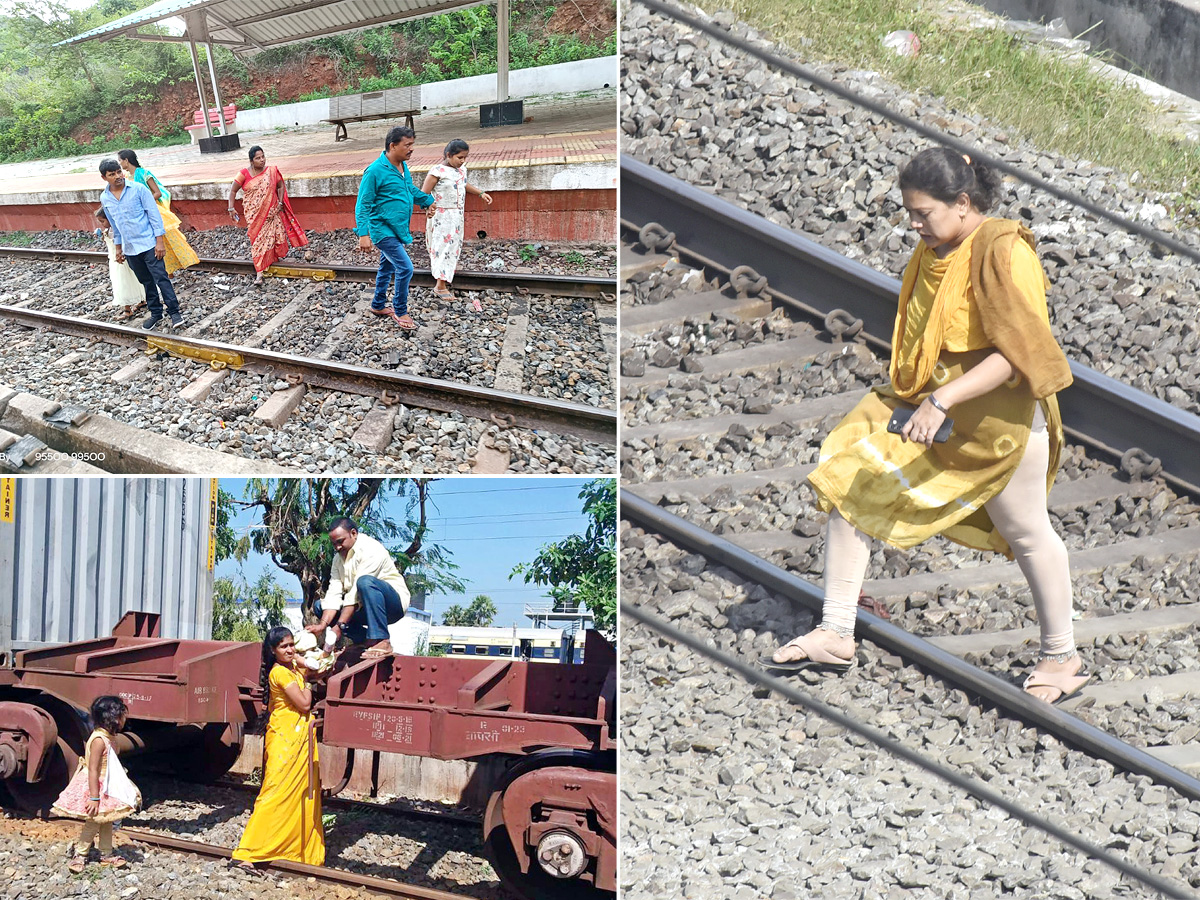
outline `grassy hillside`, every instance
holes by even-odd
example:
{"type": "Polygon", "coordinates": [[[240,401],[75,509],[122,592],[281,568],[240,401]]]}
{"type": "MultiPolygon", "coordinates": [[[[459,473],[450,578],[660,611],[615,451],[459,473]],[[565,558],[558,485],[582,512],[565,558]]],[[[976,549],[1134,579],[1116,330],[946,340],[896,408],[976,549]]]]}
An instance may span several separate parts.
{"type": "MultiPolygon", "coordinates": [[[[54,47],[57,42],[148,6],[151,0],[100,0],[84,10],[73,10],[60,0],[17,0],[12,15],[0,16],[0,161],[43,158],[112,149],[188,142],[183,127],[199,104],[186,45],[120,40],[54,47]]],[[[496,27],[494,6],[480,6],[440,16],[278,48],[243,61],[221,47],[216,50],[216,67],[223,100],[247,108],[358,91],[425,83],[491,72],[496,70],[496,27]]],[[[517,69],[613,54],[616,48],[614,0],[572,0],[561,7],[551,0],[511,0],[510,67],[517,69]]]]}

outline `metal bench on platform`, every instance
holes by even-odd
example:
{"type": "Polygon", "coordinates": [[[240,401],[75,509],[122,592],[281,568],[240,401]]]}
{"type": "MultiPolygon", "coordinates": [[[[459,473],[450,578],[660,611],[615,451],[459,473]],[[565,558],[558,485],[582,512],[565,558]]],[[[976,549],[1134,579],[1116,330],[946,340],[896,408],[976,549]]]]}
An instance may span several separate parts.
{"type": "MultiPolygon", "coordinates": [[[[220,126],[222,115],[224,120],[224,133],[231,134],[237,133],[236,117],[237,111],[236,104],[227,104],[221,111],[214,107],[208,110],[209,120],[214,131],[220,126]]],[[[197,144],[201,138],[207,134],[203,110],[196,110],[193,115],[193,125],[185,126],[185,130],[189,132],[192,145],[197,144]]]]}
{"type": "Polygon", "coordinates": [[[360,94],[334,97],[330,98],[329,117],[323,120],[335,124],[335,142],[348,139],[345,123],[404,116],[408,127],[413,128],[413,117],[421,114],[421,85],[360,94]]]}

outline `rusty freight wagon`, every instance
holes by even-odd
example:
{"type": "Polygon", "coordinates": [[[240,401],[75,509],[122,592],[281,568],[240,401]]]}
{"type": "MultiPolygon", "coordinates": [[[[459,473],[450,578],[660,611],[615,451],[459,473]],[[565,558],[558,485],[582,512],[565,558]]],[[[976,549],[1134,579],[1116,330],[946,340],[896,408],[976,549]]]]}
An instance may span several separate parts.
{"type": "MultiPolygon", "coordinates": [[[[504,885],[528,900],[605,897],[616,893],[615,652],[601,636],[588,633],[585,664],[529,663],[518,660],[396,656],[350,662],[330,676],[324,697],[315,706],[321,743],[348,749],[345,775],[329,791],[336,794],[348,783],[354,752],[388,752],[445,759],[505,759],[511,763],[492,789],[483,822],[484,836],[504,885]]],[[[45,812],[73,772],[88,732],[83,713],[97,695],[117,694],[129,708],[128,728],[141,754],[163,754],[182,777],[214,779],[226,773],[240,752],[244,730],[262,711],[259,644],[161,637],[159,614],[127,612],[108,636],[19,651],[0,671],[0,778],[11,802],[27,811],[45,812]]]]}

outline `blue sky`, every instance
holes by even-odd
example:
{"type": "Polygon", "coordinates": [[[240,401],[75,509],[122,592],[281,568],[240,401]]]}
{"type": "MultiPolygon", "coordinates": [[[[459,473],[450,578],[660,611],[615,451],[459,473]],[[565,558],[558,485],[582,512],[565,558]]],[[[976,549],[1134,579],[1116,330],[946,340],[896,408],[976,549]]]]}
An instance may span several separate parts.
{"type": "MultiPolygon", "coordinates": [[[[465,595],[434,594],[427,604],[438,624],[447,607],[456,603],[465,607],[476,594],[488,594],[499,610],[494,625],[526,627],[531,624],[522,612],[526,604],[543,605],[549,602],[544,588],[524,584],[520,576],[510,581],[507,577],[516,563],[532,561],[543,545],[586,530],[588,518],[582,514],[582,500],[577,496],[588,478],[528,477],[487,478],[470,476],[442,479],[431,487],[428,511],[430,527],[428,540],[443,545],[459,568],[456,574],[467,584],[465,595]]],[[[216,564],[216,577],[231,576],[240,571],[250,583],[266,568],[292,597],[299,597],[299,581],[274,565],[268,556],[251,555],[243,564],[231,559],[216,564]]],[[[239,534],[261,521],[258,509],[238,512],[231,524],[239,534]]],[[[245,480],[221,478],[219,487],[242,500],[245,480]]],[[[404,519],[403,501],[398,501],[392,516],[404,519]]]]}

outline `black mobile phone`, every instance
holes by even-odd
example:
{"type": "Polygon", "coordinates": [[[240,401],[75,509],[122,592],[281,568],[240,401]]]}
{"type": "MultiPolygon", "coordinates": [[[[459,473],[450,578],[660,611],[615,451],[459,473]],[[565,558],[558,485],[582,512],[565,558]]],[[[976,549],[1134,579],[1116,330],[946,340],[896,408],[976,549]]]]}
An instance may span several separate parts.
{"type": "MultiPolygon", "coordinates": [[[[887,425],[887,431],[896,434],[900,433],[915,411],[915,408],[902,406],[895,409],[887,425]]],[[[952,433],[953,425],[953,419],[946,418],[934,437],[934,442],[945,442],[952,433]]]]}

